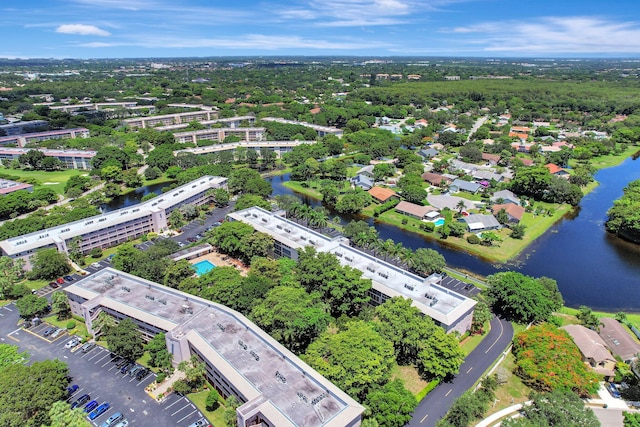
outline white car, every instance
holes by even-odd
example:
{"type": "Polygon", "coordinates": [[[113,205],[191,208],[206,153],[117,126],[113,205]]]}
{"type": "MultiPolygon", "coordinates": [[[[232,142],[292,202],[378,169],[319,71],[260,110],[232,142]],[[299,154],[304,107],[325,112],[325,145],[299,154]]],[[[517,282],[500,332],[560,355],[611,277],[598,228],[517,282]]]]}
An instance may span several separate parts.
{"type": "Polygon", "coordinates": [[[54,339],[61,335],[64,331],[65,330],[61,328],[57,328],[49,337],[50,339],[54,339]]]}
{"type": "Polygon", "coordinates": [[[93,263],[90,265],[95,268],[101,268],[101,264],[97,262],[93,263]]]}
{"type": "Polygon", "coordinates": [[[65,344],[65,349],[70,349],[76,347],[80,342],[79,338],[75,337],[74,337],[65,344]]]}

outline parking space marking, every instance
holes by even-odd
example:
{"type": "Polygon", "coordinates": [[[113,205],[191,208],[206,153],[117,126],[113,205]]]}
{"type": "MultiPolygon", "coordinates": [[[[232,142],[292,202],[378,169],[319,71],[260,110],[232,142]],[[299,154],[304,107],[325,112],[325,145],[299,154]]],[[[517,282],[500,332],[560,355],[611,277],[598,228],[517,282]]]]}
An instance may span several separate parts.
{"type": "Polygon", "coordinates": [[[171,404],[164,408],[164,410],[167,410],[168,409],[182,400],[183,399],[179,399],[177,400],[171,404]]]}
{"type": "Polygon", "coordinates": [[[172,417],[184,409],[188,408],[190,405],[188,404],[184,406],[178,410],[171,414],[172,417]]]}
{"type": "Polygon", "coordinates": [[[3,310],[4,309],[11,312],[12,311],[13,311],[12,309],[6,306],[3,306],[3,310]]]}
{"type": "Polygon", "coordinates": [[[107,354],[95,362],[95,364],[99,363],[101,361],[106,357],[110,356],[110,353],[107,353],[107,354]]]}
{"type": "Polygon", "coordinates": [[[181,422],[192,415],[198,411],[196,410],[193,411],[186,416],[177,421],[179,423],[181,422]]]}
{"type": "MultiPolygon", "coordinates": [[[[91,361],[102,354],[103,353],[100,349],[96,354],[95,350],[93,356],[88,359],[90,361],[91,361]]],[[[94,347],[94,350],[98,349],[98,347],[94,347]]]]}

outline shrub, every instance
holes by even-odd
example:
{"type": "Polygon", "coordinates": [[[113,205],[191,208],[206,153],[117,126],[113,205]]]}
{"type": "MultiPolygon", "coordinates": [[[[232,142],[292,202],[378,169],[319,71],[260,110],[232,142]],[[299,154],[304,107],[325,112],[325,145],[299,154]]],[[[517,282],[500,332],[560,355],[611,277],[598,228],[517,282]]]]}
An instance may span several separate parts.
{"type": "Polygon", "coordinates": [[[72,320],[67,323],[66,328],[69,330],[74,329],[76,326],[76,322],[72,320]]]}
{"type": "Polygon", "coordinates": [[[167,375],[163,372],[161,372],[157,375],[156,382],[159,383],[160,383],[165,380],[166,376],[167,375]]]}
{"type": "Polygon", "coordinates": [[[478,244],[482,241],[481,240],[477,235],[473,234],[467,236],[467,239],[468,243],[473,244],[478,244]]]}
{"type": "Polygon", "coordinates": [[[102,249],[98,247],[91,249],[90,254],[91,257],[94,258],[100,258],[102,255],[102,249]]]}
{"type": "Polygon", "coordinates": [[[435,224],[432,222],[423,222],[423,229],[426,231],[433,232],[435,229],[435,224]]]}
{"type": "Polygon", "coordinates": [[[404,226],[405,225],[408,223],[408,219],[407,218],[403,218],[401,222],[404,226]]]}
{"type": "Polygon", "coordinates": [[[212,389],[208,394],[205,402],[207,411],[214,411],[218,408],[219,404],[220,394],[214,389],[212,389]]]}

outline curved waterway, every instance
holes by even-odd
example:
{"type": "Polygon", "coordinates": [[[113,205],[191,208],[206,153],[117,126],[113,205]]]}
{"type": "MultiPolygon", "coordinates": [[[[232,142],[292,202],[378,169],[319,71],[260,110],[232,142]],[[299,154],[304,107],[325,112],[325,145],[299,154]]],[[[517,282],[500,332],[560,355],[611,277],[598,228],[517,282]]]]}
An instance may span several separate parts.
{"type": "MultiPolygon", "coordinates": [[[[402,230],[395,226],[376,222],[372,218],[365,221],[374,226],[382,239],[391,239],[413,249],[424,247],[437,250],[444,256],[449,266],[485,275],[506,270],[515,270],[534,277],[547,276],[556,280],[568,306],[576,307],[583,304],[598,310],[639,312],[640,308],[640,246],[622,240],[606,232],[604,226],[607,211],[612,205],[614,200],[621,196],[623,188],[631,181],[640,179],[640,162],[629,158],[619,166],[601,170],[594,177],[601,184],[583,199],[577,211],[559,221],[525,250],[520,256],[506,264],[494,264],[475,256],[446,246],[446,242],[424,237],[418,234],[402,230]]],[[[270,178],[274,190],[273,195],[289,194],[299,197],[304,203],[315,206],[322,205],[319,201],[294,192],[283,185],[289,178],[289,174],[270,178]]],[[[359,218],[348,215],[342,215],[332,212],[331,216],[339,215],[344,222],[359,218]]]]}

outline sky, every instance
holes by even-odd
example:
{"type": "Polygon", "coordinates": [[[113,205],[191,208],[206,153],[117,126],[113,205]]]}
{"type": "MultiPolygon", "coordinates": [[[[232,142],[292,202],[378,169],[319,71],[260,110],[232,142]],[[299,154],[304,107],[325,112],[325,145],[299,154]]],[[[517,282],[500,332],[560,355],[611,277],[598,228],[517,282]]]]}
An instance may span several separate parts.
{"type": "Polygon", "coordinates": [[[349,56],[464,56],[487,57],[640,57],[640,0],[271,0],[16,0],[0,2],[0,58],[116,58],[167,57],[340,55],[349,56]]]}

